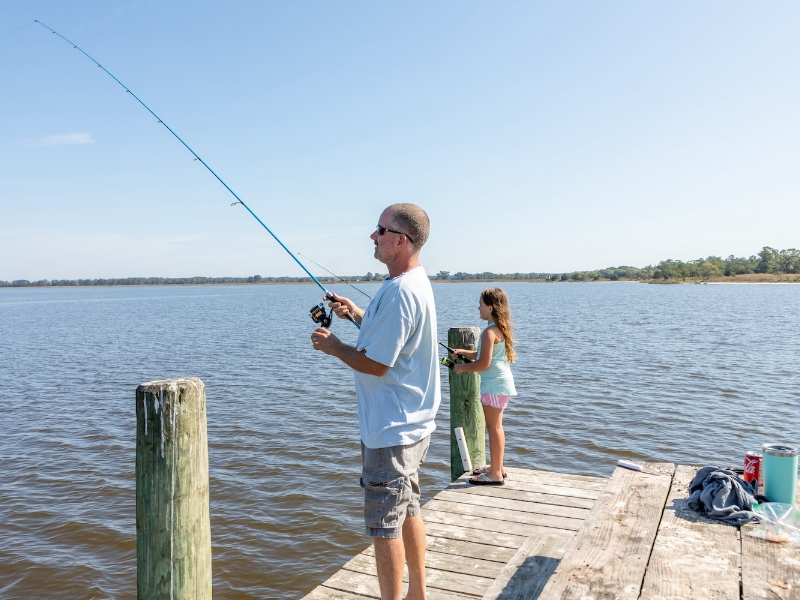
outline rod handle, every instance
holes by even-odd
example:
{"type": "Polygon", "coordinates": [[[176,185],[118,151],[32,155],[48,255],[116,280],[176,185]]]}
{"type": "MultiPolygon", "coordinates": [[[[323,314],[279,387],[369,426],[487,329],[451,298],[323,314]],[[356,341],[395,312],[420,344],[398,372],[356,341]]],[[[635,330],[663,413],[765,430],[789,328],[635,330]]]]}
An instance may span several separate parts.
{"type": "Polygon", "coordinates": [[[441,346],[445,348],[454,358],[459,358],[465,363],[469,363],[473,362],[472,360],[467,358],[463,356],[456,356],[454,349],[440,342],[438,342],[441,346]]]}
{"type": "Polygon", "coordinates": [[[462,355],[458,355],[452,352],[451,351],[452,356],[457,359],[461,359],[464,363],[473,363],[472,359],[470,359],[462,355]]]}
{"type": "MultiPolygon", "coordinates": [[[[357,323],[352,315],[353,314],[348,313],[346,316],[347,319],[359,329],[361,328],[359,324],[357,323]]],[[[327,300],[334,301],[338,301],[331,292],[327,292],[325,297],[327,300]]]]}

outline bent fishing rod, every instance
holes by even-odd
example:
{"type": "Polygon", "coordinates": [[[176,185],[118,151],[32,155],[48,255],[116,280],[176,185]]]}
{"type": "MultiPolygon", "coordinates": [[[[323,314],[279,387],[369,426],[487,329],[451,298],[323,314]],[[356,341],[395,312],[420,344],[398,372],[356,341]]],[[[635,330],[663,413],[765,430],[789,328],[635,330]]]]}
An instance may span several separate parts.
{"type": "MultiPolygon", "coordinates": [[[[297,253],[299,254],[331,275],[354,289],[372,301],[373,297],[369,295],[365,292],[353,285],[348,281],[337,275],[312,259],[301,253],[297,253]]],[[[466,363],[471,363],[472,360],[461,355],[457,355],[455,350],[437,340],[438,344],[446,349],[454,356],[461,359],[466,363]]],[[[451,369],[455,363],[444,358],[441,363],[451,369]]]]}
{"type": "MultiPolygon", "coordinates": [[[[39,24],[71,45],[100,68],[113,79],[129,94],[137,101],[157,120],[157,124],[161,124],[194,156],[194,160],[199,162],[215,177],[236,200],[231,206],[242,205],[299,265],[323,291],[327,300],[336,301],[335,296],[323,286],[323,285],[281,240],[202,158],[146,104],[127,87],[119,79],[81,48],[65,37],[39,20],[33,21],[39,24]]],[[[324,327],[329,327],[332,319],[331,315],[327,315],[321,302],[310,310],[312,320],[324,327]]],[[[360,330],[360,325],[348,313],[347,318],[360,330]]]]}

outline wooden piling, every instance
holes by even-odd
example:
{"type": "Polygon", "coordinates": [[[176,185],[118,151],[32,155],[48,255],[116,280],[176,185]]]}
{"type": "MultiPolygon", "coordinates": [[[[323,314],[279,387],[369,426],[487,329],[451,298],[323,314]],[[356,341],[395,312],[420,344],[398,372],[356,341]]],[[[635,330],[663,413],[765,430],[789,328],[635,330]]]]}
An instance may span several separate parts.
{"type": "Polygon", "coordinates": [[[199,378],[185,378],[142,383],[136,390],[137,439],[136,454],[137,595],[138,599],[211,599],[212,588],[205,388],[199,378]]]}
{"type": "MultiPolygon", "coordinates": [[[[450,397],[451,464],[451,481],[458,479],[464,472],[455,433],[456,426],[463,428],[473,466],[477,468],[486,463],[485,448],[485,423],[483,411],[480,402],[480,376],[476,373],[463,373],[456,376],[451,369],[449,373],[450,397]]],[[[451,348],[476,349],[480,333],[478,327],[460,327],[448,329],[448,344],[451,348]]]]}

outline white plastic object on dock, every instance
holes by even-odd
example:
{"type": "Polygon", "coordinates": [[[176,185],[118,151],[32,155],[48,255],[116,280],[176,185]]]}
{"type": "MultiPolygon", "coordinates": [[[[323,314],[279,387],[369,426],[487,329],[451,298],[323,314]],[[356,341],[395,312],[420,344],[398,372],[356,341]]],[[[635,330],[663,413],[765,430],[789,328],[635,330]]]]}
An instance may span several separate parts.
{"type": "Polygon", "coordinates": [[[464,472],[471,473],[473,469],[467,445],[463,429],[461,426],[454,429],[458,445],[464,472]]]}
{"type": "Polygon", "coordinates": [[[660,473],[643,468],[642,466],[636,463],[630,461],[624,460],[618,460],[617,465],[620,467],[649,474],[655,475],[659,475],[660,473]]]}

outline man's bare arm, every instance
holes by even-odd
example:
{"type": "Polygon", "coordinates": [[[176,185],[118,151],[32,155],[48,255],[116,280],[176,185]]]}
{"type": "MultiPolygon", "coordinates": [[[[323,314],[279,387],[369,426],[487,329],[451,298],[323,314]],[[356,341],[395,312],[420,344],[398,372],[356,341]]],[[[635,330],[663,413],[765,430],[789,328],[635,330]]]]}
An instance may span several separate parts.
{"type": "Polygon", "coordinates": [[[338,358],[353,369],[359,372],[380,377],[386,374],[390,367],[373,360],[366,356],[365,352],[356,350],[356,348],[345,344],[341,344],[332,355],[338,358]]]}
{"type": "Polygon", "coordinates": [[[385,375],[389,368],[388,366],[368,358],[364,351],[358,351],[356,348],[343,343],[327,329],[323,328],[318,328],[312,334],[312,343],[314,348],[339,359],[353,369],[359,372],[367,374],[374,375],[379,377],[385,375]]]}

